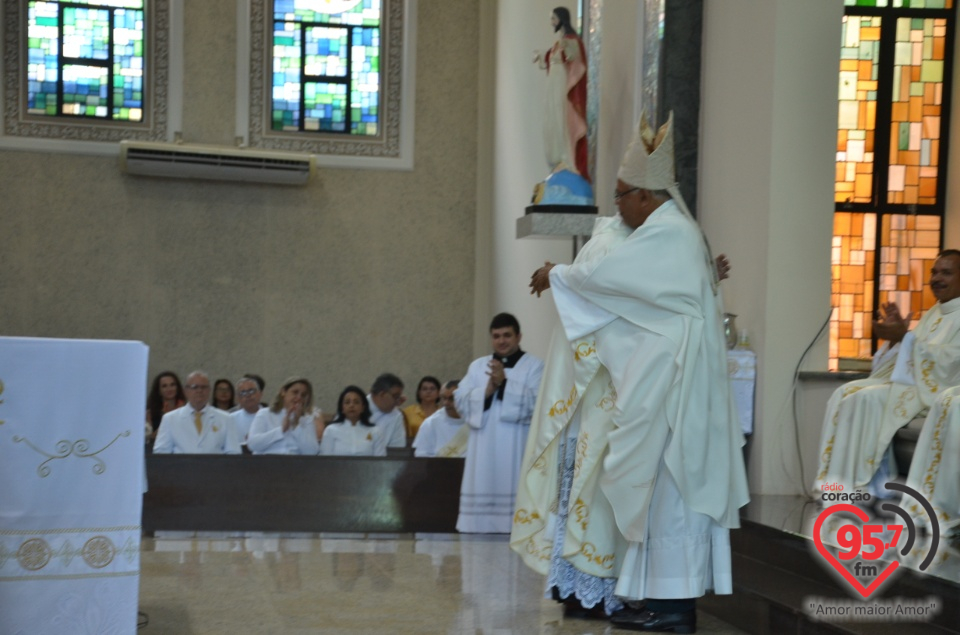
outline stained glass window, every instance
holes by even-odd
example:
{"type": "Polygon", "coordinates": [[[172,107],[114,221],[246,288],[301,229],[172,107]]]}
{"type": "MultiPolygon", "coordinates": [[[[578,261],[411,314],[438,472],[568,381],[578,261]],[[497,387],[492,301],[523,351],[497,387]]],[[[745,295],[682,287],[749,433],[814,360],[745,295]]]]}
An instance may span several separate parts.
{"type": "Polygon", "coordinates": [[[899,8],[928,9],[953,9],[953,0],[844,0],[845,6],[869,7],[882,8],[886,7],[899,8]]]}
{"type": "Polygon", "coordinates": [[[881,303],[896,302],[903,316],[912,312],[915,320],[936,302],[927,286],[930,269],[941,247],[945,189],[946,121],[942,113],[944,94],[948,95],[952,60],[946,52],[955,13],[952,0],[844,0],[848,8],[844,17],[840,69],[834,229],[831,259],[833,311],[830,328],[830,369],[837,369],[841,357],[869,358],[877,344],[872,335],[872,321],[881,303]]]}
{"type": "Polygon", "coordinates": [[[874,265],[877,214],[838,212],[834,215],[834,234],[831,258],[832,270],[832,299],[834,310],[831,322],[830,357],[835,360],[840,357],[870,357],[874,292],[874,265]]]}
{"type": "Polygon", "coordinates": [[[874,154],[881,17],[859,16],[845,16],[843,22],[843,33],[839,80],[839,111],[836,188],[835,196],[837,203],[854,202],[871,202],[873,194],[874,154]]]}
{"type": "Polygon", "coordinates": [[[271,114],[271,128],[278,131],[336,133],[374,136],[380,133],[381,0],[273,0],[273,60],[271,114]]]}
{"type": "Polygon", "coordinates": [[[941,115],[943,91],[946,19],[899,18],[896,23],[896,39],[893,76],[888,199],[889,203],[936,204],[941,115]]]}
{"type": "Polygon", "coordinates": [[[27,20],[27,111],[28,115],[85,117],[111,121],[138,122],[144,118],[145,26],[145,0],[74,0],[70,2],[29,2],[27,20]]]}

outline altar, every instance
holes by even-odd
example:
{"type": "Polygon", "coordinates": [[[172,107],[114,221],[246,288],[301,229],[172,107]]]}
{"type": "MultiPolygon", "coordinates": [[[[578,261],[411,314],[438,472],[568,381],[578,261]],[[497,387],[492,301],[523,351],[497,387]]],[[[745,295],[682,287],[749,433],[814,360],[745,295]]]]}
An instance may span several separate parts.
{"type": "Polygon", "coordinates": [[[0,633],[61,634],[135,632],[137,627],[142,497],[144,486],[144,409],[148,348],[140,342],[0,338],[0,480],[4,485],[0,490],[0,633]]]}

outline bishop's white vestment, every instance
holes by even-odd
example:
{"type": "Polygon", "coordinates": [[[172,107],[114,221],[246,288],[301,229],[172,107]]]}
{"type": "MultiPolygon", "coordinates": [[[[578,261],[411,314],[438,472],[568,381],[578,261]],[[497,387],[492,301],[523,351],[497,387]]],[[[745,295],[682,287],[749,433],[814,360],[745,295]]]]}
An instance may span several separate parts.
{"type": "Polygon", "coordinates": [[[488,365],[493,356],[486,356],[473,361],[454,394],[457,410],[470,429],[463,475],[457,530],[464,533],[510,533],[520,467],[525,448],[528,431],[543,371],[543,361],[528,353],[523,353],[511,368],[507,363],[504,369],[506,380],[501,394],[495,393],[489,401],[484,394],[489,380],[488,365]]]}
{"type": "MultiPolygon", "coordinates": [[[[741,453],[742,437],[730,396],[719,298],[715,295],[710,258],[697,225],[668,200],[621,244],[599,260],[554,267],[550,274],[551,287],[574,358],[572,375],[556,379],[567,382],[559,392],[566,398],[552,402],[546,395],[558,386],[545,386],[536,416],[556,420],[550,427],[565,426],[577,412],[580,426],[564,553],[570,562],[590,574],[618,578],[617,595],[628,598],[687,598],[702,595],[708,588],[730,593],[728,528],[739,526],[738,508],[749,500],[741,453]]],[[[543,536],[550,534],[543,511],[556,463],[535,453],[550,446],[549,435],[544,435],[528,456],[531,471],[524,476],[528,490],[518,502],[512,542],[530,564],[545,557],[543,536]],[[539,501],[531,508],[523,507],[525,500],[539,501]]]]}
{"type": "Polygon", "coordinates": [[[870,377],[846,383],[835,391],[828,402],[821,437],[818,470],[813,489],[820,490],[825,483],[839,483],[847,491],[866,486],[878,471],[896,431],[933,404],[934,400],[947,388],[960,385],[960,298],[937,304],[926,312],[917,325],[901,342],[896,355],[889,355],[876,366],[870,377]]]}

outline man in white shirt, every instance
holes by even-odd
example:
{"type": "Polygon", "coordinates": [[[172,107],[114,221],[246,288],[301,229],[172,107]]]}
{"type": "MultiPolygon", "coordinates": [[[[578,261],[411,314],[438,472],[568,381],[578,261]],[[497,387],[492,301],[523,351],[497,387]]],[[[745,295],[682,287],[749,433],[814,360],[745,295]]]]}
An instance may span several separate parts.
{"type": "Polygon", "coordinates": [[[518,320],[512,314],[502,313],[494,317],[490,326],[493,354],[479,358],[471,364],[455,393],[456,407],[470,428],[462,485],[457,530],[464,533],[509,533],[512,525],[519,472],[543,370],[543,361],[520,349],[521,334],[518,320]]]}
{"type": "Polygon", "coordinates": [[[241,450],[235,424],[230,415],[209,405],[211,388],[209,376],[204,371],[194,371],[187,378],[184,390],[188,401],[187,405],[169,412],[163,416],[153,449],[153,453],[214,454],[239,454],[241,450]]]}
{"type": "Polygon", "coordinates": [[[403,394],[404,384],[395,374],[385,373],[376,378],[367,397],[371,411],[370,421],[379,428],[382,436],[387,439],[387,447],[406,447],[406,434],[403,416],[400,408],[405,401],[403,394]]]}
{"type": "Polygon", "coordinates": [[[243,376],[236,382],[236,390],[238,401],[238,408],[229,414],[236,425],[238,437],[242,445],[246,445],[246,439],[255,416],[262,407],[260,401],[262,396],[262,392],[257,381],[249,376],[243,376]]]}
{"type": "Polygon", "coordinates": [[[454,396],[454,392],[459,384],[459,380],[452,380],[443,385],[440,394],[440,402],[443,407],[425,420],[421,425],[413,442],[416,457],[461,457],[465,455],[469,428],[464,426],[464,422],[456,408],[454,396]]]}

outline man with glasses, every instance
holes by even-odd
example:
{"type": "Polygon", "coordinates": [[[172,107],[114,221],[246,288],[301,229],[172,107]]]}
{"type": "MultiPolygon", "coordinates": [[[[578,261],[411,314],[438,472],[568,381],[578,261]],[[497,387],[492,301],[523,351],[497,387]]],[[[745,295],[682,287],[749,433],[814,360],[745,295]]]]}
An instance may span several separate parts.
{"type": "Polygon", "coordinates": [[[163,416],[153,450],[154,454],[163,453],[192,454],[239,454],[241,450],[236,425],[230,415],[209,405],[211,386],[208,374],[199,370],[191,373],[187,378],[184,388],[188,403],[182,407],[171,411],[163,416]]]}
{"type": "Polygon", "coordinates": [[[395,374],[385,373],[377,377],[372,386],[368,397],[371,413],[370,421],[376,425],[383,437],[387,439],[387,447],[406,447],[406,434],[403,417],[400,407],[406,401],[403,395],[404,383],[395,374]]]}
{"type": "Polygon", "coordinates": [[[245,446],[250,427],[256,414],[263,407],[260,402],[262,394],[259,384],[255,379],[249,376],[243,376],[236,382],[236,389],[238,401],[238,408],[229,414],[235,423],[240,443],[245,446]]]}

